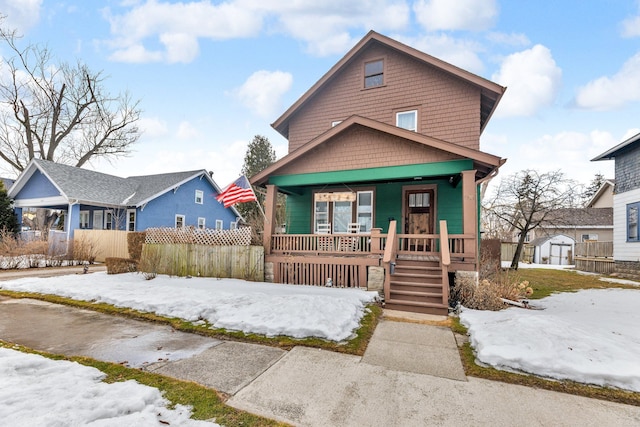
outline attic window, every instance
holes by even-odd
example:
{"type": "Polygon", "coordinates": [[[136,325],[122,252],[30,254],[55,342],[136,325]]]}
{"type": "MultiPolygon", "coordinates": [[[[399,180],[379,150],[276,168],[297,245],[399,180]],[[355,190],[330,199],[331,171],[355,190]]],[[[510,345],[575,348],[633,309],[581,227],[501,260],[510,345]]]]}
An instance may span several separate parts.
{"type": "Polygon", "coordinates": [[[409,130],[413,131],[417,131],[417,110],[413,110],[409,111],[398,112],[396,115],[396,126],[409,130]]]}
{"type": "Polygon", "coordinates": [[[384,84],[384,63],[383,59],[377,60],[365,63],[364,80],[364,87],[369,88],[381,86],[384,84]]]}

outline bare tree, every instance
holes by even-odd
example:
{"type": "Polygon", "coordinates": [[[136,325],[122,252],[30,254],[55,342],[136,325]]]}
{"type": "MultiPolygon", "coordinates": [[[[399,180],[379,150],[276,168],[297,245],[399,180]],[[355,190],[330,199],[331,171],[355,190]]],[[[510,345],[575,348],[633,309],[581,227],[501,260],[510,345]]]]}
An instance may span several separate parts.
{"type": "Polygon", "coordinates": [[[0,73],[0,159],[8,164],[15,172],[22,172],[31,159],[38,158],[80,167],[93,158],[111,158],[128,155],[131,151],[131,146],[138,140],[140,133],[136,124],[140,117],[139,101],[133,100],[128,93],[112,95],[106,91],[104,85],[106,78],[101,71],[95,73],[85,64],[54,63],[52,52],[44,46],[29,44],[23,48],[18,46],[19,38],[15,32],[0,28],[0,44],[4,44],[13,53],[13,57],[4,59],[0,73]]]}
{"type": "Polygon", "coordinates": [[[517,269],[522,250],[528,233],[543,224],[548,225],[552,222],[562,222],[567,219],[560,216],[550,214],[564,208],[573,206],[575,199],[574,182],[565,178],[563,173],[559,171],[540,173],[534,170],[525,170],[501,180],[492,197],[484,203],[483,209],[496,220],[508,225],[514,231],[519,231],[518,242],[510,268],[517,269]]]}

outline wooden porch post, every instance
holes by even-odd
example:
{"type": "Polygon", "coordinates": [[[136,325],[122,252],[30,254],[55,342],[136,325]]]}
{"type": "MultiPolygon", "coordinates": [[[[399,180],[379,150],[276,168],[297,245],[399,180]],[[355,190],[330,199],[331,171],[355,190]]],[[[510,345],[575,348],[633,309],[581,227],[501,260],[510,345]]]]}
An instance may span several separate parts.
{"type": "Polygon", "coordinates": [[[463,234],[466,235],[473,236],[473,244],[468,247],[465,246],[464,251],[467,254],[472,254],[475,259],[476,271],[478,268],[477,249],[478,241],[478,206],[477,187],[475,179],[476,171],[474,170],[470,170],[468,171],[462,171],[462,184],[463,198],[462,202],[463,214],[463,234]]]}
{"type": "Polygon", "coordinates": [[[271,255],[271,243],[272,237],[275,231],[275,218],[277,199],[277,187],[274,185],[266,185],[267,191],[264,208],[265,214],[264,224],[263,241],[264,251],[265,255],[271,255]]]}

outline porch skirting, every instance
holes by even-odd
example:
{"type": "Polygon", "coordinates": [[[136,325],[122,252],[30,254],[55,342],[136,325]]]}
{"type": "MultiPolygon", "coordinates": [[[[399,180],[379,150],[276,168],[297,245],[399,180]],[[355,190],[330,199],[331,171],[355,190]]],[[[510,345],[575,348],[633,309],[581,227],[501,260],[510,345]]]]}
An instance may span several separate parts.
{"type": "Polygon", "coordinates": [[[270,255],[266,255],[265,262],[273,265],[273,282],[279,283],[318,286],[328,286],[358,288],[367,288],[367,271],[369,266],[380,266],[380,256],[374,256],[363,257],[349,256],[270,255]]]}

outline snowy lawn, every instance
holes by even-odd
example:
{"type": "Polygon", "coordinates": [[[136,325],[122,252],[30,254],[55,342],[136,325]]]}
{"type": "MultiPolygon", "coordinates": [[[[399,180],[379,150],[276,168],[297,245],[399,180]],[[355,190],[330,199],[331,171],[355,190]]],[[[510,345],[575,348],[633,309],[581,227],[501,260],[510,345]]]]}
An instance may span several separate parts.
{"type": "Polygon", "coordinates": [[[567,379],[583,383],[615,387],[640,392],[640,309],[640,290],[618,289],[592,289],[571,293],[559,293],[533,302],[543,310],[528,310],[515,307],[496,312],[464,309],[460,316],[461,322],[468,328],[471,344],[475,348],[478,361],[500,369],[522,371],[545,377],[563,380],[567,379]]]}
{"type": "Polygon", "coordinates": [[[189,419],[192,411],[189,407],[178,405],[173,409],[167,409],[169,402],[163,397],[158,389],[142,385],[132,380],[108,384],[101,381],[106,375],[94,368],[67,361],[54,361],[38,355],[28,354],[5,348],[0,348],[0,420],[0,424],[10,426],[159,426],[167,425],[176,426],[217,426],[217,424],[189,419]]]}
{"type": "Polygon", "coordinates": [[[351,338],[365,313],[366,305],[377,299],[377,293],[354,289],[347,289],[251,282],[236,279],[184,278],[160,276],[152,280],[145,280],[142,275],[134,273],[109,275],[104,272],[72,275],[44,278],[24,278],[0,283],[0,289],[58,295],[77,300],[107,303],[119,307],[126,307],[163,316],[179,318],[194,322],[205,320],[215,327],[271,336],[282,335],[298,338],[317,337],[334,341],[340,341],[351,338]]]}

